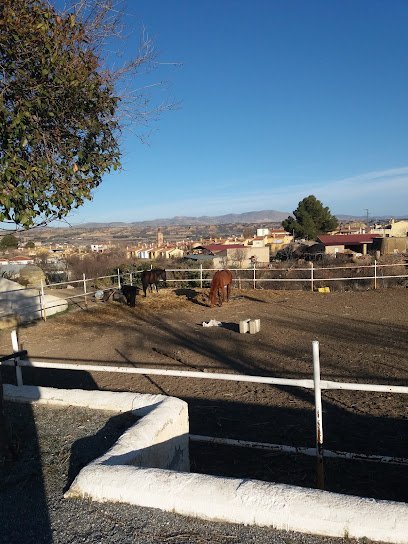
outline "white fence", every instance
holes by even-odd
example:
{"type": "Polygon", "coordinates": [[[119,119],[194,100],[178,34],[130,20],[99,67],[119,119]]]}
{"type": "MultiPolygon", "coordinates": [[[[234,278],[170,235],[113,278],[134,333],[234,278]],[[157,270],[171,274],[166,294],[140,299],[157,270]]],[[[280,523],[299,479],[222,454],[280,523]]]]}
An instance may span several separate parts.
{"type": "MultiPolygon", "coordinates": [[[[273,263],[262,266],[255,264],[249,269],[236,268],[230,269],[234,274],[233,282],[238,288],[269,289],[285,287],[285,283],[289,288],[295,284],[312,291],[325,284],[352,282],[358,283],[365,282],[364,287],[375,289],[386,286],[386,280],[408,280],[408,264],[404,263],[388,264],[379,264],[375,260],[372,265],[329,267],[317,267],[310,261],[310,266],[302,268],[289,267],[285,268],[275,267],[273,263]],[[405,273],[392,274],[388,272],[393,268],[405,273]],[[327,277],[332,273],[334,277],[327,277]],[[335,273],[341,274],[336,277],[335,273]]],[[[138,271],[122,274],[118,268],[117,274],[92,278],[86,278],[85,273],[81,279],[49,284],[41,284],[34,296],[27,303],[27,309],[38,308],[38,318],[46,319],[48,312],[67,303],[82,303],[86,306],[97,290],[104,288],[94,286],[105,282],[110,282],[110,286],[103,289],[115,288],[120,289],[122,280],[133,285],[139,283],[139,276],[142,271],[138,271]],[[50,290],[58,290],[64,302],[46,302],[45,295],[50,290]],[[69,286],[73,289],[74,293],[70,296],[68,289],[62,289],[69,286]]],[[[215,268],[205,268],[201,265],[195,268],[173,269],[166,268],[167,278],[166,283],[176,285],[185,284],[192,285],[202,288],[209,287],[215,268]]],[[[0,292],[0,302],[15,295],[19,290],[8,291],[0,292]]],[[[9,313],[13,313],[13,303],[9,313]]],[[[30,288],[31,293],[36,291],[30,288]]],[[[22,287],[20,291],[27,290],[22,287]]]]}
{"type": "Polygon", "coordinates": [[[324,450],[323,443],[323,415],[321,390],[342,390],[374,392],[381,393],[408,394],[408,386],[397,386],[381,384],[370,384],[352,383],[321,380],[320,376],[319,341],[312,341],[313,379],[295,379],[261,376],[174,370],[151,368],[139,368],[120,366],[98,365],[36,361],[25,360],[26,352],[20,352],[16,331],[12,331],[12,346],[14,354],[0,358],[0,365],[15,366],[17,385],[23,385],[21,367],[27,367],[66,370],[78,370],[90,372],[106,372],[113,373],[168,376],[193,379],[220,380],[297,387],[314,390],[315,406],[316,441],[315,448],[290,446],[202,436],[196,435],[190,435],[190,440],[236,446],[316,456],[317,460],[317,483],[319,488],[324,489],[324,457],[369,461],[400,465],[408,465],[408,458],[372,455],[348,452],[324,450]]]}

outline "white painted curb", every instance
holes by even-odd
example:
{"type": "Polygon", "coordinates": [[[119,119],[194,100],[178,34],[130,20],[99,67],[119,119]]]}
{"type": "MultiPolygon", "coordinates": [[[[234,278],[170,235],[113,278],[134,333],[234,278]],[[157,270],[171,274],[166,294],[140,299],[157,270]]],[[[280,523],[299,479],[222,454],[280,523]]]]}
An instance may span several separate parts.
{"type": "Polygon", "coordinates": [[[186,440],[188,425],[184,403],[177,399],[154,395],[141,395],[96,391],[71,391],[39,388],[16,387],[5,385],[5,398],[24,401],[35,400],[54,404],[82,406],[115,411],[139,410],[147,415],[127,431],[107,453],[94,461],[80,472],[66,496],[71,497],[88,497],[101,502],[107,501],[122,502],[165,510],[205,519],[273,527],[279,529],[337,537],[364,538],[396,544],[408,544],[408,504],[342,495],[318,490],[251,480],[225,478],[147,467],[186,466],[184,457],[189,448],[186,440]]]}
{"type": "MultiPolygon", "coordinates": [[[[74,390],[68,390],[31,386],[17,386],[4,384],[4,395],[6,399],[23,402],[34,402],[62,406],[73,406],[101,410],[112,411],[116,413],[129,411],[142,418],[127,430],[107,453],[91,463],[89,467],[96,465],[118,465],[122,464],[143,467],[163,468],[189,472],[188,434],[189,428],[187,403],[178,399],[161,395],[153,395],[122,392],[74,390]]],[[[94,486],[99,483],[94,479],[94,486]]],[[[77,478],[81,479],[81,472],[77,478]]],[[[115,481],[111,483],[115,488],[115,481]]]]}

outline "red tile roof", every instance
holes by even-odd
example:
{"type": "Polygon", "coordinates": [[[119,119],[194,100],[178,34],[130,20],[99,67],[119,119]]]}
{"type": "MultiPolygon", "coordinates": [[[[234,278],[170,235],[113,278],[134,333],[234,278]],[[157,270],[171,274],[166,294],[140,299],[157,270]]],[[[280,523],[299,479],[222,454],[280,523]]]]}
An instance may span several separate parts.
{"type": "Polygon", "coordinates": [[[9,262],[15,262],[30,261],[34,261],[34,258],[29,256],[28,257],[22,256],[17,256],[9,258],[9,262]]]}
{"type": "Polygon", "coordinates": [[[380,235],[376,234],[353,234],[351,235],[322,235],[318,237],[318,241],[320,241],[323,245],[327,246],[336,245],[350,245],[369,244],[373,242],[373,239],[381,237],[380,235]]]}

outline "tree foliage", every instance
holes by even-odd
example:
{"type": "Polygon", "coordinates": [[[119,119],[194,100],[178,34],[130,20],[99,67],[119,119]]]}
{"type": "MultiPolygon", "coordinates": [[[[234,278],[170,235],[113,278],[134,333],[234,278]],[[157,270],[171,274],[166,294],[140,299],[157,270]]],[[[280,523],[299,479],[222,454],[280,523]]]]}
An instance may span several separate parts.
{"type": "Polygon", "coordinates": [[[18,248],[19,244],[19,240],[14,235],[10,234],[7,234],[0,238],[0,249],[14,249],[18,248]]]}
{"type": "Polygon", "coordinates": [[[1,187],[0,220],[11,221],[26,228],[30,227],[38,216],[45,219],[60,218],[90,198],[92,189],[100,184],[103,173],[119,165],[119,151],[115,133],[118,126],[114,116],[118,101],[108,80],[102,78],[97,69],[99,62],[95,54],[86,48],[87,38],[83,25],[71,14],[60,17],[52,7],[42,0],[3,0],[0,18],[0,61],[2,72],[0,83],[0,122],[1,128],[0,173],[1,187]]]}
{"type": "Polygon", "coordinates": [[[310,195],[299,202],[297,209],[293,213],[294,217],[290,216],[282,222],[282,227],[288,232],[294,232],[295,237],[306,238],[313,240],[320,234],[326,233],[335,229],[338,225],[338,221],[336,217],[332,215],[328,207],[324,207],[321,201],[317,199],[314,195],[310,195]]]}
{"type": "MultiPolygon", "coordinates": [[[[108,39],[116,39],[120,21],[113,1],[81,0],[75,3],[70,11],[60,14],[48,0],[0,0],[0,222],[26,229],[66,215],[92,197],[92,190],[100,184],[104,174],[119,167],[120,152],[118,142],[121,103],[127,103],[123,81],[140,73],[143,63],[151,67],[155,55],[150,40],[143,37],[137,55],[115,70],[106,66],[102,53],[108,39]]],[[[151,114],[165,108],[149,109],[148,100],[139,89],[138,93],[130,92],[134,121],[143,122],[151,114]]]]}

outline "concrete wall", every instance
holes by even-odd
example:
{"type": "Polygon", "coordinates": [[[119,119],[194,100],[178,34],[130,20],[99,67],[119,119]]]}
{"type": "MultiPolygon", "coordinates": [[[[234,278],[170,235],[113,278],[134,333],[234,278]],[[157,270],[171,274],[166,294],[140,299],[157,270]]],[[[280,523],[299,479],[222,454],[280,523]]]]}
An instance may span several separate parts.
{"type": "Polygon", "coordinates": [[[389,230],[385,228],[385,234],[386,236],[397,237],[407,237],[408,235],[408,221],[406,220],[403,220],[399,221],[395,221],[391,222],[390,227],[391,227],[389,230]]]}
{"type": "Polygon", "coordinates": [[[247,268],[253,266],[251,259],[253,255],[258,263],[269,263],[270,255],[269,247],[260,247],[246,246],[248,247],[233,249],[228,249],[217,254],[213,259],[213,264],[214,268],[236,267],[247,268]]]}
{"type": "MultiPolygon", "coordinates": [[[[21,323],[35,320],[41,318],[41,310],[39,290],[31,288],[26,288],[15,282],[4,278],[0,278],[0,318],[3,317],[17,316],[21,323]]],[[[44,305],[47,317],[59,312],[64,311],[68,308],[68,304],[65,299],[51,295],[44,295],[44,305]]]]}
{"type": "MultiPolygon", "coordinates": [[[[20,402],[33,402],[61,406],[72,406],[123,413],[129,411],[142,418],[138,421],[123,434],[109,451],[86,467],[78,476],[71,488],[72,495],[89,479],[91,486],[96,484],[100,466],[131,465],[137,467],[152,467],[183,471],[189,471],[188,432],[189,428],[187,403],[178,399],[161,395],[147,395],[143,394],[102,391],[66,390],[32,386],[16,386],[4,384],[4,398],[20,402]]],[[[113,478],[110,485],[115,486],[113,478]]]]}
{"type": "Polygon", "coordinates": [[[345,246],[343,245],[337,245],[335,246],[325,246],[324,250],[325,254],[330,255],[335,255],[338,253],[343,253],[345,249],[345,246]]]}
{"type": "Polygon", "coordinates": [[[408,251],[408,237],[392,237],[388,238],[383,238],[381,241],[381,254],[386,254],[403,253],[408,251]]]}
{"type": "Polygon", "coordinates": [[[97,391],[59,390],[26,386],[20,387],[5,385],[5,399],[27,402],[33,401],[61,405],[85,406],[89,408],[117,411],[132,411],[144,417],[126,432],[108,452],[82,469],[67,493],[67,498],[86,498],[102,502],[107,501],[121,502],[160,509],[203,519],[267,526],[279,529],[347,538],[364,538],[397,544],[408,544],[408,504],[342,495],[318,490],[252,480],[216,477],[188,472],[188,421],[187,406],[183,401],[158,395],[146,395],[97,391]]]}

